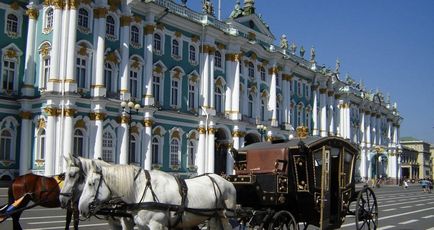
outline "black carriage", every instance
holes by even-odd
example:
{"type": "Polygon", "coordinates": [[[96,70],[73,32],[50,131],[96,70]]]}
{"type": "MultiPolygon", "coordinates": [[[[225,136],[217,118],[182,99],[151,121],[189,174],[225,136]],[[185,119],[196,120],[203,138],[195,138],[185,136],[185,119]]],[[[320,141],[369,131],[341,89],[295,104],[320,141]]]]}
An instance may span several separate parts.
{"type": "Polygon", "coordinates": [[[355,215],[355,224],[357,229],[376,229],[378,222],[378,210],[375,195],[371,189],[365,186],[360,191],[356,191],[355,186],[354,174],[356,162],[358,155],[358,147],[339,137],[307,137],[305,138],[296,138],[285,142],[255,143],[240,149],[235,156],[236,161],[235,165],[236,171],[235,175],[228,176],[228,180],[233,183],[237,191],[238,216],[245,225],[268,229],[298,229],[298,223],[304,223],[305,228],[311,224],[322,229],[333,229],[340,228],[348,214],[355,215]],[[350,204],[350,202],[357,201],[354,209],[350,211],[350,204]]]}

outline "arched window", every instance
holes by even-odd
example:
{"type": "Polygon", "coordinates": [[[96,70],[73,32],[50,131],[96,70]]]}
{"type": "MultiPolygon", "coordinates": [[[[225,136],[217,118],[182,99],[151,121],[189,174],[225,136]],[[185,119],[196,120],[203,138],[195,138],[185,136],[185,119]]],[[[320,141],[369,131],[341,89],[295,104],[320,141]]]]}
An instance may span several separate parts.
{"type": "Polygon", "coordinates": [[[296,127],[297,127],[303,124],[303,110],[302,105],[298,105],[300,106],[297,106],[297,122],[296,127]]]}
{"type": "Polygon", "coordinates": [[[172,139],[170,145],[170,165],[172,166],[176,166],[180,165],[179,156],[179,143],[178,139],[172,139]]]}
{"type": "Polygon", "coordinates": [[[41,129],[39,132],[38,137],[38,148],[37,155],[36,159],[40,159],[41,160],[45,159],[45,138],[46,132],[45,134],[45,129],[41,129]]]}
{"type": "Polygon", "coordinates": [[[153,75],[153,95],[155,104],[161,104],[160,92],[161,88],[161,77],[153,75]]]}
{"type": "Polygon", "coordinates": [[[261,81],[266,81],[266,74],[265,69],[266,68],[262,67],[260,69],[260,75],[261,81]]]}
{"type": "Polygon", "coordinates": [[[115,20],[110,14],[108,17],[107,15],[106,22],[106,35],[113,37],[115,37],[115,20]]]}
{"type": "Polygon", "coordinates": [[[190,45],[189,50],[189,61],[193,63],[197,62],[196,61],[196,48],[194,46],[190,45]]]}
{"type": "Polygon", "coordinates": [[[153,47],[155,52],[156,51],[157,53],[161,53],[161,36],[158,34],[154,34],[154,42],[153,47]]]}
{"type": "Polygon", "coordinates": [[[88,29],[89,27],[89,14],[87,10],[83,8],[80,8],[78,12],[78,26],[81,27],[88,29]]]}
{"type": "Polygon", "coordinates": [[[86,59],[85,59],[81,57],[77,57],[76,62],[76,74],[77,88],[85,88],[86,86],[86,79],[87,63],[86,59]]]}
{"type": "Polygon", "coordinates": [[[84,136],[83,131],[79,130],[81,129],[76,129],[74,133],[74,139],[73,154],[79,156],[84,157],[84,136]]]}
{"type": "Polygon", "coordinates": [[[113,139],[112,135],[108,132],[105,132],[103,135],[103,144],[102,159],[107,162],[114,162],[113,155],[113,139]]]}
{"type": "Polygon", "coordinates": [[[8,130],[3,130],[0,134],[0,161],[6,160],[13,160],[11,159],[12,151],[12,135],[10,131],[8,130]]]}
{"type": "Polygon", "coordinates": [[[255,72],[254,71],[254,66],[252,62],[249,62],[248,65],[248,77],[252,79],[254,79],[255,72]]]}
{"type": "Polygon", "coordinates": [[[179,57],[179,42],[176,40],[172,40],[172,55],[176,57],[179,57]]]}
{"type": "Polygon", "coordinates": [[[174,78],[172,78],[171,83],[171,106],[175,108],[179,107],[178,106],[178,101],[180,89],[180,83],[178,79],[174,78]]]}
{"type": "Polygon", "coordinates": [[[1,78],[2,80],[2,84],[1,86],[3,91],[12,91],[14,88],[14,81],[17,69],[16,71],[16,69],[17,65],[15,61],[5,59],[3,62],[3,70],[1,78]]]}
{"type": "Polygon", "coordinates": [[[195,109],[195,93],[196,89],[195,84],[190,83],[189,85],[188,98],[188,107],[190,110],[195,109]]]}
{"type": "Polygon", "coordinates": [[[253,104],[254,102],[252,94],[249,94],[248,99],[248,117],[253,118],[253,104]]]}
{"type": "Polygon", "coordinates": [[[222,113],[223,98],[222,93],[222,89],[220,87],[216,87],[215,90],[215,108],[217,113],[222,113]]]}
{"type": "Polygon", "coordinates": [[[130,138],[130,144],[129,148],[130,156],[130,163],[139,163],[140,158],[139,160],[137,145],[137,139],[135,135],[131,135],[130,138]]]}
{"type": "Polygon", "coordinates": [[[53,25],[53,20],[54,12],[52,8],[48,8],[46,11],[45,16],[45,29],[52,29],[53,25]]]}
{"type": "Polygon", "coordinates": [[[215,67],[222,68],[222,56],[220,52],[219,51],[215,51],[215,55],[214,59],[215,67]]]}
{"type": "Polygon", "coordinates": [[[188,158],[188,166],[194,166],[195,164],[195,145],[193,141],[189,139],[187,148],[188,158]]]}
{"type": "Polygon", "coordinates": [[[154,137],[152,140],[152,164],[157,165],[161,165],[162,163],[162,159],[160,157],[160,151],[159,142],[158,138],[154,137]]]}
{"type": "Polygon", "coordinates": [[[18,18],[17,16],[13,14],[9,14],[7,17],[7,22],[6,31],[9,33],[13,34],[17,34],[18,32],[18,18]]]}
{"type": "Polygon", "coordinates": [[[113,69],[112,64],[106,62],[105,64],[104,73],[104,84],[106,88],[106,92],[108,93],[112,93],[114,92],[112,80],[113,76],[113,69]]]}
{"type": "Polygon", "coordinates": [[[131,43],[137,44],[136,45],[140,44],[139,39],[139,30],[137,26],[133,25],[132,27],[131,25],[131,39],[130,37],[131,43]]]}
{"type": "Polygon", "coordinates": [[[133,98],[137,98],[138,96],[138,76],[139,74],[137,70],[130,69],[130,87],[131,97],[133,98]]]}

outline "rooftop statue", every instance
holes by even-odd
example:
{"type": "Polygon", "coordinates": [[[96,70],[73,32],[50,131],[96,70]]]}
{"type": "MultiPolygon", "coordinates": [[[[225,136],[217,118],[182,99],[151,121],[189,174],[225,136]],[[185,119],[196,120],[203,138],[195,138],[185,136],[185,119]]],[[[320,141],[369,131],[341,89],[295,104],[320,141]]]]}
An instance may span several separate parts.
{"type": "Polygon", "coordinates": [[[335,72],[338,73],[339,73],[340,66],[340,62],[338,58],[336,60],[335,72]]]}
{"type": "Polygon", "coordinates": [[[214,15],[214,10],[212,2],[209,1],[211,0],[205,0],[203,4],[203,12],[209,15],[214,15]]]}
{"type": "Polygon", "coordinates": [[[300,49],[299,53],[300,51],[300,55],[303,59],[305,52],[305,50],[303,46],[302,45],[300,49]]]}
{"type": "Polygon", "coordinates": [[[247,16],[248,15],[255,14],[255,7],[254,5],[255,1],[253,0],[244,0],[244,10],[243,14],[247,16]]]}
{"type": "Polygon", "coordinates": [[[293,42],[292,41],[290,48],[290,50],[291,54],[295,55],[297,47],[295,43],[293,42]]]}
{"type": "Polygon", "coordinates": [[[315,60],[315,50],[313,46],[310,51],[310,60],[313,61],[315,60]]]}
{"type": "Polygon", "coordinates": [[[242,8],[241,10],[240,1],[238,0],[236,2],[236,4],[233,10],[230,15],[230,18],[234,19],[238,17],[242,16],[243,12],[242,8]]]}
{"type": "Polygon", "coordinates": [[[280,44],[280,48],[283,48],[281,49],[287,50],[288,48],[288,41],[285,34],[284,33],[281,37],[280,44]]]}

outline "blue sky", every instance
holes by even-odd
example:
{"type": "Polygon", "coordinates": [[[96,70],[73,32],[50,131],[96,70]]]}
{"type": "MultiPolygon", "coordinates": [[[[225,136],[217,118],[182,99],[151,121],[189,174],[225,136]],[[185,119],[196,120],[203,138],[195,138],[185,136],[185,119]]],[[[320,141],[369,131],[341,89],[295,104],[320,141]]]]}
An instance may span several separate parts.
{"type": "MultiPolygon", "coordinates": [[[[362,80],[368,89],[379,90],[385,95],[389,94],[392,102],[397,102],[400,114],[404,119],[402,123],[400,133],[401,137],[411,136],[434,144],[434,0],[367,0],[359,1],[337,0],[256,0],[256,13],[261,15],[270,28],[276,39],[276,44],[281,34],[286,34],[289,41],[294,41],[299,48],[302,44],[307,51],[314,45],[316,52],[316,59],[318,63],[334,68],[337,56],[341,63],[341,78],[344,79],[347,72],[356,81],[362,80]]],[[[222,19],[227,18],[233,8],[235,0],[222,0],[222,19]]],[[[201,11],[201,0],[189,0],[187,4],[190,8],[201,11]]],[[[215,10],[219,1],[213,0],[215,10]]]]}

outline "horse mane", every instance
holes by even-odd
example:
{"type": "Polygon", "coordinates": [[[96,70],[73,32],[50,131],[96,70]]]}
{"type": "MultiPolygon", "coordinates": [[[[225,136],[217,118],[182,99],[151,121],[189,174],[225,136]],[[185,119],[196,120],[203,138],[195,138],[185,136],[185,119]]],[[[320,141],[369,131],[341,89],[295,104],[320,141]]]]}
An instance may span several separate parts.
{"type": "Polygon", "coordinates": [[[115,190],[119,195],[125,197],[129,197],[135,193],[133,187],[135,182],[134,178],[140,169],[139,167],[132,165],[110,165],[112,166],[101,167],[103,176],[105,181],[111,190],[115,190]]]}
{"type": "Polygon", "coordinates": [[[102,166],[108,166],[112,165],[102,160],[91,159],[80,157],[78,157],[81,163],[81,168],[85,173],[89,172],[93,169],[92,162],[95,162],[97,165],[102,166]]]}

